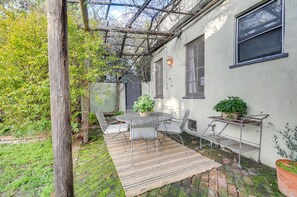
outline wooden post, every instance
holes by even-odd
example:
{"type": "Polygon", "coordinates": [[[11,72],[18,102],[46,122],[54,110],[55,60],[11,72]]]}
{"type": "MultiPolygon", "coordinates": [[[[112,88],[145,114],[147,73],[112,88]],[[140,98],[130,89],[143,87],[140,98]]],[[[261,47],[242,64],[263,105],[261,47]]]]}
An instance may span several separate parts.
{"type": "Polygon", "coordinates": [[[74,196],[73,183],[72,145],[71,135],[70,116],[69,72],[68,64],[67,27],[67,11],[66,0],[47,0],[48,31],[48,51],[49,63],[50,85],[51,116],[52,126],[53,151],[54,155],[54,165],[55,187],[55,193],[57,197],[69,197],[74,196]]]}
{"type": "MultiPolygon", "coordinates": [[[[83,100],[82,107],[82,129],[81,129],[83,132],[83,142],[86,143],[88,142],[89,136],[89,124],[90,104],[90,85],[88,81],[86,81],[83,83],[83,87],[84,87],[86,91],[83,97],[82,102],[83,100]]],[[[87,0],[79,0],[81,13],[83,19],[84,29],[87,33],[88,32],[90,31],[89,24],[88,12],[87,5],[87,0]]],[[[85,67],[85,76],[86,74],[87,76],[90,65],[90,60],[86,60],[85,67]]]]}

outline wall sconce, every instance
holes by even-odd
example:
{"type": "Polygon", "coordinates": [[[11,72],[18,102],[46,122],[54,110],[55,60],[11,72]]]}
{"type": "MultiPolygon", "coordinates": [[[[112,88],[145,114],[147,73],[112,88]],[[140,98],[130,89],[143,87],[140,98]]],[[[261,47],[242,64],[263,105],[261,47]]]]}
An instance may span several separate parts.
{"type": "Polygon", "coordinates": [[[173,65],[173,57],[172,56],[168,56],[167,60],[166,60],[168,65],[171,66],[173,65]]]}

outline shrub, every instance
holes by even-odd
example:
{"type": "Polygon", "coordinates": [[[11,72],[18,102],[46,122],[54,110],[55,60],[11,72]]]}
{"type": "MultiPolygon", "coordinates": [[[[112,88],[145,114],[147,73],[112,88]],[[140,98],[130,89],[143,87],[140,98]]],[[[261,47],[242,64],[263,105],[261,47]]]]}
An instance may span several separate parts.
{"type": "Polygon", "coordinates": [[[98,124],[97,123],[97,119],[96,114],[95,114],[91,112],[89,114],[89,124],[90,126],[98,124]]]}
{"type": "Polygon", "coordinates": [[[283,132],[280,132],[281,136],[281,139],[284,140],[286,147],[286,148],[281,147],[280,143],[279,142],[280,137],[276,135],[273,136],[274,146],[277,150],[279,152],[277,152],[280,156],[285,157],[296,162],[297,162],[297,126],[294,127],[294,129],[289,127],[289,124],[287,123],[283,132]]]}
{"type": "Polygon", "coordinates": [[[246,115],[247,113],[247,104],[244,100],[239,97],[233,96],[228,96],[228,99],[223,100],[216,104],[213,109],[218,112],[233,113],[237,113],[241,116],[246,115]]]}

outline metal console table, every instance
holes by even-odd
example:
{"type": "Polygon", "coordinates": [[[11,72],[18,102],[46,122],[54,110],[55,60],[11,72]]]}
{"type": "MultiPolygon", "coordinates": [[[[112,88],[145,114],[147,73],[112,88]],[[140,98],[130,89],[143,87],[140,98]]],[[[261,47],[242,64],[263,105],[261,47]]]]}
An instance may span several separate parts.
{"type": "Polygon", "coordinates": [[[251,151],[256,150],[258,150],[258,162],[262,162],[260,160],[261,155],[262,133],[262,128],[263,120],[269,116],[269,114],[261,114],[259,115],[251,115],[243,117],[238,118],[240,119],[234,120],[228,120],[224,119],[220,116],[212,116],[207,118],[213,119],[212,120],[203,133],[201,138],[200,139],[200,148],[202,148],[202,138],[207,140],[211,142],[211,146],[213,142],[214,143],[220,145],[220,146],[228,148],[235,152],[239,153],[238,161],[238,165],[241,169],[240,161],[242,153],[251,151]],[[248,125],[252,125],[257,126],[260,128],[259,137],[259,143],[256,143],[248,142],[242,139],[242,136],[243,128],[248,125]],[[235,125],[240,127],[240,134],[239,138],[237,138],[229,136],[223,134],[223,132],[226,128],[229,125],[235,125]],[[209,128],[213,128],[213,127],[215,122],[225,123],[225,125],[220,132],[216,133],[213,129],[211,133],[207,135],[206,132],[207,132],[209,128]]]}

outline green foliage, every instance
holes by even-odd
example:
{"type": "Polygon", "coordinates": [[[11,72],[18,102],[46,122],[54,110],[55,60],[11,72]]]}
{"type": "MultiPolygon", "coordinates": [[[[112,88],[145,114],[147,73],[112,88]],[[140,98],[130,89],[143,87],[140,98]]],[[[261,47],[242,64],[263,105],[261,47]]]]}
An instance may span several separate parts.
{"type": "MultiPolygon", "coordinates": [[[[0,131],[20,136],[23,135],[33,135],[50,130],[50,104],[47,43],[47,21],[46,14],[42,9],[38,10],[27,10],[22,12],[5,9],[0,6],[0,74],[0,114],[4,121],[0,126],[0,131]]],[[[73,130],[77,130],[78,126],[77,117],[81,110],[81,97],[86,95],[89,83],[99,79],[106,74],[114,72],[118,65],[112,66],[107,66],[115,63],[117,59],[107,53],[98,32],[90,33],[78,28],[72,11],[69,9],[68,24],[68,45],[70,81],[70,89],[72,121],[73,130]]]]}
{"type": "Polygon", "coordinates": [[[124,114],[124,111],[117,111],[116,113],[115,111],[115,116],[118,116],[124,114]]]}
{"type": "Polygon", "coordinates": [[[141,96],[137,99],[138,100],[134,102],[133,109],[134,112],[148,112],[153,110],[154,106],[154,100],[153,100],[149,97],[150,96],[146,94],[141,96]]]}
{"type": "Polygon", "coordinates": [[[233,113],[237,113],[241,116],[246,115],[247,113],[247,103],[242,99],[240,97],[228,96],[228,99],[223,100],[216,104],[213,109],[218,112],[233,113]]]}
{"type": "Polygon", "coordinates": [[[289,172],[291,172],[297,174],[297,163],[295,162],[291,162],[293,161],[289,162],[286,164],[280,162],[279,164],[278,162],[278,166],[284,169],[289,172]]]}
{"type": "Polygon", "coordinates": [[[90,126],[94,125],[98,124],[98,123],[97,119],[96,114],[95,114],[91,112],[89,114],[89,125],[92,125],[90,126]]]}
{"type": "MultiPolygon", "coordinates": [[[[22,134],[24,129],[32,124],[40,128],[48,122],[50,116],[49,91],[49,86],[47,58],[47,37],[46,33],[47,23],[46,17],[36,12],[32,12],[28,15],[26,12],[16,13],[4,11],[5,15],[0,15],[0,41],[1,45],[0,52],[0,103],[0,110],[4,115],[4,122],[1,126],[10,128],[10,132],[14,132],[18,131],[18,135],[22,134]]],[[[39,131],[31,131],[32,128],[27,128],[28,132],[32,133],[36,133],[39,131]]]]}
{"type": "Polygon", "coordinates": [[[294,127],[294,129],[289,127],[289,124],[287,123],[283,132],[280,132],[281,136],[282,137],[280,137],[276,135],[273,136],[274,147],[276,148],[278,152],[277,152],[280,156],[285,157],[293,161],[297,162],[297,126],[294,127]],[[285,142],[286,148],[281,147],[279,140],[280,138],[285,142]]]}
{"type": "Polygon", "coordinates": [[[4,196],[49,196],[54,191],[53,184],[54,179],[53,176],[53,163],[52,144],[49,140],[44,142],[32,143],[27,144],[11,145],[0,145],[0,194],[4,196]]]}

